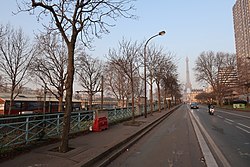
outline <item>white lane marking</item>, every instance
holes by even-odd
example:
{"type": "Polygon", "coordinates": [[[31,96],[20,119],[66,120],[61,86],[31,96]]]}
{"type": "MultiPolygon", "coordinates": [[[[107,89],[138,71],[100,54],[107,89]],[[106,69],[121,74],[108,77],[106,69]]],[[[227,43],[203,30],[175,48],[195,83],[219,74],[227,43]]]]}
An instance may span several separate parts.
{"type": "MultiPolygon", "coordinates": [[[[235,122],[234,121],[230,119],[225,118],[224,122],[225,122],[231,125],[235,122]]],[[[246,128],[250,129],[250,127],[241,123],[237,123],[237,124],[246,128]]],[[[237,128],[242,130],[246,132],[246,133],[250,133],[250,132],[238,126],[236,126],[237,128]]],[[[217,114],[218,117],[224,119],[222,116],[218,115],[217,114]]],[[[237,114],[232,114],[235,115],[239,115],[237,114]]]]}
{"type": "MultiPolygon", "coordinates": [[[[215,143],[205,129],[200,122],[201,121],[197,121],[197,116],[193,115],[195,114],[193,113],[190,114],[189,112],[189,115],[191,119],[193,126],[195,122],[196,123],[200,126],[199,127],[207,139],[210,145],[213,149],[217,156],[220,160],[223,165],[223,166],[227,167],[231,167],[231,166],[223,154],[215,143]]],[[[209,167],[212,167],[208,165],[206,165],[209,167]]],[[[201,145],[200,147],[202,147],[201,145]]],[[[216,164],[217,166],[217,163],[216,164]]]]}
{"type": "Polygon", "coordinates": [[[225,118],[225,120],[233,123],[234,121],[230,119],[225,118]]]}
{"type": "Polygon", "coordinates": [[[250,127],[246,125],[239,123],[237,123],[237,124],[247,128],[250,129],[250,127]]]}
{"type": "Polygon", "coordinates": [[[205,159],[205,162],[208,167],[218,167],[218,165],[209,148],[198,127],[198,125],[197,125],[195,120],[193,119],[196,119],[192,112],[190,113],[189,111],[189,115],[191,119],[191,121],[193,125],[198,141],[202,151],[203,155],[205,159]],[[192,117],[191,115],[192,113],[192,117]]]}
{"type": "Polygon", "coordinates": [[[218,115],[216,115],[220,118],[224,118],[222,116],[218,115]]]}
{"type": "Polygon", "coordinates": [[[228,123],[228,124],[232,125],[234,123],[224,120],[224,122],[228,123]]]}
{"type": "Polygon", "coordinates": [[[225,114],[233,115],[241,117],[250,119],[250,117],[248,116],[241,115],[239,114],[231,113],[223,111],[216,111],[218,112],[227,113],[225,114]]]}
{"type": "Polygon", "coordinates": [[[250,132],[238,126],[235,126],[239,129],[240,129],[245,132],[249,134],[250,134],[250,132]]]}

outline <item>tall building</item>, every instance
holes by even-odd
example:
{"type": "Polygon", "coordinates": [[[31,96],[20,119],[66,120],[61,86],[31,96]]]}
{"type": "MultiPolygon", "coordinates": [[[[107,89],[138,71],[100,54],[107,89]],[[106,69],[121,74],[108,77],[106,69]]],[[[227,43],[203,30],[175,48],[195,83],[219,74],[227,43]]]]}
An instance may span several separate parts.
{"type": "Polygon", "coordinates": [[[236,1],[233,7],[233,17],[234,23],[235,43],[237,60],[238,76],[239,79],[241,84],[240,86],[245,90],[245,94],[249,92],[250,84],[250,0],[236,0],[236,1]]]}
{"type": "Polygon", "coordinates": [[[226,91],[236,90],[236,87],[237,89],[239,83],[238,82],[238,78],[236,68],[232,66],[227,66],[229,67],[223,67],[219,69],[218,75],[218,79],[220,83],[220,85],[224,87],[224,88],[228,90],[226,91]]]}
{"type": "Polygon", "coordinates": [[[230,102],[235,99],[237,94],[238,96],[239,88],[239,82],[237,74],[237,72],[236,68],[232,66],[227,66],[229,67],[224,67],[219,69],[218,78],[219,83],[220,87],[220,88],[224,94],[224,101],[226,102],[230,102]]]}

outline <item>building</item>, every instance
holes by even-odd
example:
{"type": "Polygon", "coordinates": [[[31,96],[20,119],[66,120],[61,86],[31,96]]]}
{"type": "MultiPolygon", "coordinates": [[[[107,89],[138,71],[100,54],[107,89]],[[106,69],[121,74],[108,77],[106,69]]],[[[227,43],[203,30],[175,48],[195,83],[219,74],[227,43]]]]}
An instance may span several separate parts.
{"type": "Polygon", "coordinates": [[[243,94],[247,94],[250,92],[249,87],[250,89],[250,0],[236,0],[236,1],[233,7],[233,17],[234,23],[235,43],[237,60],[238,76],[240,83],[240,87],[242,88],[242,92],[243,94]]]}
{"type": "Polygon", "coordinates": [[[226,101],[228,103],[232,101],[236,98],[238,98],[238,96],[237,96],[240,89],[239,88],[239,82],[236,68],[232,66],[227,66],[229,67],[224,67],[219,69],[218,75],[218,79],[220,84],[219,84],[221,88],[220,88],[224,95],[224,102],[226,101]]]}
{"type": "Polygon", "coordinates": [[[224,67],[219,69],[218,75],[218,79],[220,83],[220,85],[224,87],[225,89],[229,89],[232,90],[230,89],[236,90],[234,89],[238,88],[238,77],[236,68],[231,66],[227,66],[229,67],[224,67]]]}

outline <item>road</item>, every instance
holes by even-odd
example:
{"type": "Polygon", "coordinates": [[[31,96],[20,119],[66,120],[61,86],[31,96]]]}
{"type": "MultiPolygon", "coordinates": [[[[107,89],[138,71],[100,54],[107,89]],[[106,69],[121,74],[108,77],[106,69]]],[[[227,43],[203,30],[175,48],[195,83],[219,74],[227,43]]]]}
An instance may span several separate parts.
{"type": "Polygon", "coordinates": [[[137,143],[131,148],[126,152],[119,157],[108,166],[113,167],[122,166],[135,167],[142,166],[146,167],[159,166],[170,166],[201,167],[206,165],[203,161],[203,155],[200,149],[189,115],[189,109],[184,105],[178,109],[170,116],[137,143]]]}
{"type": "Polygon", "coordinates": [[[199,167],[204,166],[236,166],[247,167],[250,163],[250,113],[244,112],[236,112],[215,108],[215,115],[211,116],[207,113],[207,106],[202,106],[198,109],[192,109],[187,105],[182,105],[181,107],[132,147],[110,164],[109,167],[122,166],[120,167],[127,166],[131,167],[142,166],[171,166],[199,167]]]}
{"type": "MultiPolygon", "coordinates": [[[[191,111],[204,128],[205,130],[211,138],[213,143],[215,143],[219,150],[229,163],[232,166],[238,166],[245,167],[249,166],[250,162],[250,112],[241,112],[226,110],[215,108],[215,115],[211,116],[207,113],[207,106],[202,106],[196,110],[191,110],[191,111]]],[[[220,164],[218,156],[214,148],[211,148],[216,159],[219,164],[220,164]]]]}

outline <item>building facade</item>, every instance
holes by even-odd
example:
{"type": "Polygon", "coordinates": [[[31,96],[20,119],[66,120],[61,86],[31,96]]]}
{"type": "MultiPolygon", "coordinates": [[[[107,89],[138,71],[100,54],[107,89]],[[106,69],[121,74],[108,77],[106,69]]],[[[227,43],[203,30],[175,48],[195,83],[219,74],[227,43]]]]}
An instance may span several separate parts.
{"type": "Polygon", "coordinates": [[[240,86],[242,89],[242,93],[248,94],[249,93],[250,83],[250,0],[236,0],[236,1],[233,7],[233,17],[234,23],[235,43],[237,60],[238,76],[238,78],[240,82],[240,86]]]}
{"type": "Polygon", "coordinates": [[[224,67],[219,69],[218,76],[218,77],[220,88],[223,94],[224,98],[224,102],[229,103],[230,103],[234,100],[240,98],[236,95],[239,95],[240,90],[239,86],[239,82],[236,68],[232,66],[228,66],[230,67],[224,67]]]}
{"type": "Polygon", "coordinates": [[[219,69],[218,74],[218,78],[220,85],[224,88],[228,90],[233,90],[237,89],[239,84],[238,79],[237,71],[235,67],[231,66],[227,66],[229,67],[223,67],[219,69]]]}

